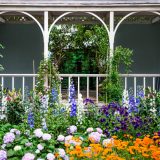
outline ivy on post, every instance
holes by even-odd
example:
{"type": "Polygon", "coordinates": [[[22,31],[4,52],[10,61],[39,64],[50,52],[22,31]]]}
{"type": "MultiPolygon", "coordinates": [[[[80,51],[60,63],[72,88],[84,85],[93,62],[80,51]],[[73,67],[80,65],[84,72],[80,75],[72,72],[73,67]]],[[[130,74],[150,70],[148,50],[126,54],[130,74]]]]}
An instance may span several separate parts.
{"type": "Polygon", "coordinates": [[[45,59],[47,60],[42,60],[39,67],[38,76],[38,81],[36,87],[36,92],[41,92],[43,95],[47,93],[45,92],[51,91],[54,87],[59,93],[60,78],[58,74],[57,69],[52,62],[52,60],[50,59],[45,59]],[[44,75],[47,75],[47,86],[48,90],[46,90],[46,78],[45,80],[44,75]]]}

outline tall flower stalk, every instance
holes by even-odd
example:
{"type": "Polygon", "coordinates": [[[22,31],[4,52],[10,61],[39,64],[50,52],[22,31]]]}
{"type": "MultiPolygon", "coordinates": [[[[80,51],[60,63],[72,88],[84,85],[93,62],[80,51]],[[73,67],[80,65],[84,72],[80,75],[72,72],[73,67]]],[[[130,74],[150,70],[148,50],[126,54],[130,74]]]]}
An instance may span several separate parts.
{"type": "Polygon", "coordinates": [[[34,115],[32,111],[31,110],[28,114],[28,118],[27,121],[28,119],[28,124],[30,128],[34,128],[34,115]]]}
{"type": "Polygon", "coordinates": [[[41,111],[42,124],[42,128],[45,130],[47,130],[46,118],[46,114],[48,111],[49,97],[48,95],[45,95],[41,97],[41,109],[40,113],[41,111]]]}
{"type": "Polygon", "coordinates": [[[78,97],[77,112],[77,116],[78,122],[80,124],[82,124],[84,113],[84,105],[83,101],[82,94],[79,94],[78,97]]]}
{"type": "Polygon", "coordinates": [[[77,108],[75,97],[76,96],[75,91],[75,89],[73,81],[71,81],[69,89],[69,94],[70,92],[69,97],[69,103],[71,107],[70,116],[72,117],[76,116],[77,108]]]}

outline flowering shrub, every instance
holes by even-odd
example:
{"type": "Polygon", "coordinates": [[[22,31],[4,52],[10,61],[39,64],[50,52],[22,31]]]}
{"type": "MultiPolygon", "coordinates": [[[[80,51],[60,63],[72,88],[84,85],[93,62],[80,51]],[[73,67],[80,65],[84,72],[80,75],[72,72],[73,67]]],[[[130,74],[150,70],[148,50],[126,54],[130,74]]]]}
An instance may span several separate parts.
{"type": "Polygon", "coordinates": [[[6,111],[7,121],[12,124],[18,124],[22,122],[23,120],[23,116],[25,112],[24,107],[22,103],[22,96],[20,92],[19,90],[19,92],[13,91],[10,91],[6,92],[3,98],[4,99],[2,104],[6,111]]]}
{"type": "Polygon", "coordinates": [[[104,135],[94,131],[94,132],[89,133],[89,135],[84,134],[78,137],[74,137],[74,136],[70,137],[69,141],[65,141],[66,152],[71,160],[78,159],[98,159],[117,160],[138,159],[150,159],[159,160],[160,154],[159,146],[160,134],[158,137],[158,132],[157,134],[156,132],[154,136],[150,138],[149,135],[145,136],[145,137],[140,139],[140,138],[133,139],[133,137],[129,135],[124,135],[125,139],[123,140],[117,139],[116,135],[109,139],[107,139],[104,135]]]}
{"type": "Polygon", "coordinates": [[[13,159],[32,160],[39,159],[37,160],[43,159],[52,160],[60,158],[64,160],[75,159],[113,159],[117,160],[138,159],[150,159],[159,160],[160,154],[160,132],[156,132],[152,137],[148,135],[144,136],[141,138],[135,138],[128,134],[124,134],[122,139],[118,139],[116,135],[108,138],[106,136],[103,132],[101,128],[95,128],[95,129],[91,127],[86,129],[85,133],[79,133],[76,126],[69,126],[68,129],[70,130],[66,136],[60,134],[55,140],[53,134],[46,133],[41,129],[35,129],[33,132],[29,131],[20,132],[18,129],[12,129],[8,132],[3,135],[1,140],[0,155],[0,160],[13,159]]]}
{"type": "Polygon", "coordinates": [[[51,134],[45,133],[41,130],[43,129],[35,129],[33,133],[29,132],[20,133],[20,131],[16,129],[11,129],[9,133],[8,131],[3,137],[3,139],[1,143],[1,148],[2,150],[0,152],[0,160],[2,160],[1,157],[4,157],[4,159],[10,159],[15,158],[13,159],[33,160],[39,158],[45,159],[45,158],[49,157],[48,153],[54,153],[55,150],[54,149],[55,142],[51,134]],[[7,158],[5,158],[6,156],[7,154],[7,158]]]}

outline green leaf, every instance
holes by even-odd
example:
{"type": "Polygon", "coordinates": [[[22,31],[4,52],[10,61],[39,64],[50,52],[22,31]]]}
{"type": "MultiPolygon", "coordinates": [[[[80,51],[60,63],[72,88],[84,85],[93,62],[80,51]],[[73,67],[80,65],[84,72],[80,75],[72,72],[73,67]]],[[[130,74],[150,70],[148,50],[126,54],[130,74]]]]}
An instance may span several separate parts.
{"type": "Polygon", "coordinates": [[[10,157],[14,155],[14,151],[11,149],[9,149],[7,153],[7,156],[10,157]]]}
{"type": "Polygon", "coordinates": [[[20,144],[24,144],[28,142],[28,139],[23,139],[20,143],[20,144]]]}

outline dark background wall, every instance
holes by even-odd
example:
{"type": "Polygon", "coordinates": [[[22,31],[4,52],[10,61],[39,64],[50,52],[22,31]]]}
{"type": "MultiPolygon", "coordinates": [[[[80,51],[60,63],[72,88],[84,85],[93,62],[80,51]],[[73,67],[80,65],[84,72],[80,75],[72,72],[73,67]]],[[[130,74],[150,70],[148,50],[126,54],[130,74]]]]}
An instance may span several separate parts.
{"type": "Polygon", "coordinates": [[[0,43],[2,43],[5,48],[4,50],[1,50],[2,55],[3,53],[4,58],[0,60],[0,64],[2,64],[3,65],[5,69],[4,73],[33,73],[33,59],[35,62],[35,66],[36,70],[37,70],[40,60],[43,59],[43,43],[42,34],[38,26],[34,24],[0,24],[0,43]]]}
{"type": "Polygon", "coordinates": [[[121,45],[124,47],[126,47],[132,49],[134,54],[133,57],[134,63],[132,67],[132,73],[160,73],[160,24],[124,24],[122,25],[121,25],[117,32],[115,39],[115,44],[117,45],[121,45]]]}
{"type": "MultiPolygon", "coordinates": [[[[0,63],[4,66],[5,70],[4,73],[33,73],[33,59],[35,62],[35,67],[37,71],[40,60],[43,59],[43,41],[41,32],[37,25],[33,24],[0,24],[0,41],[5,47],[5,49],[1,51],[4,57],[3,59],[0,59],[0,63]]],[[[132,69],[133,73],[160,73],[160,24],[122,24],[118,30],[115,39],[115,45],[121,45],[131,49],[135,52],[133,57],[134,63],[132,69]]]]}

